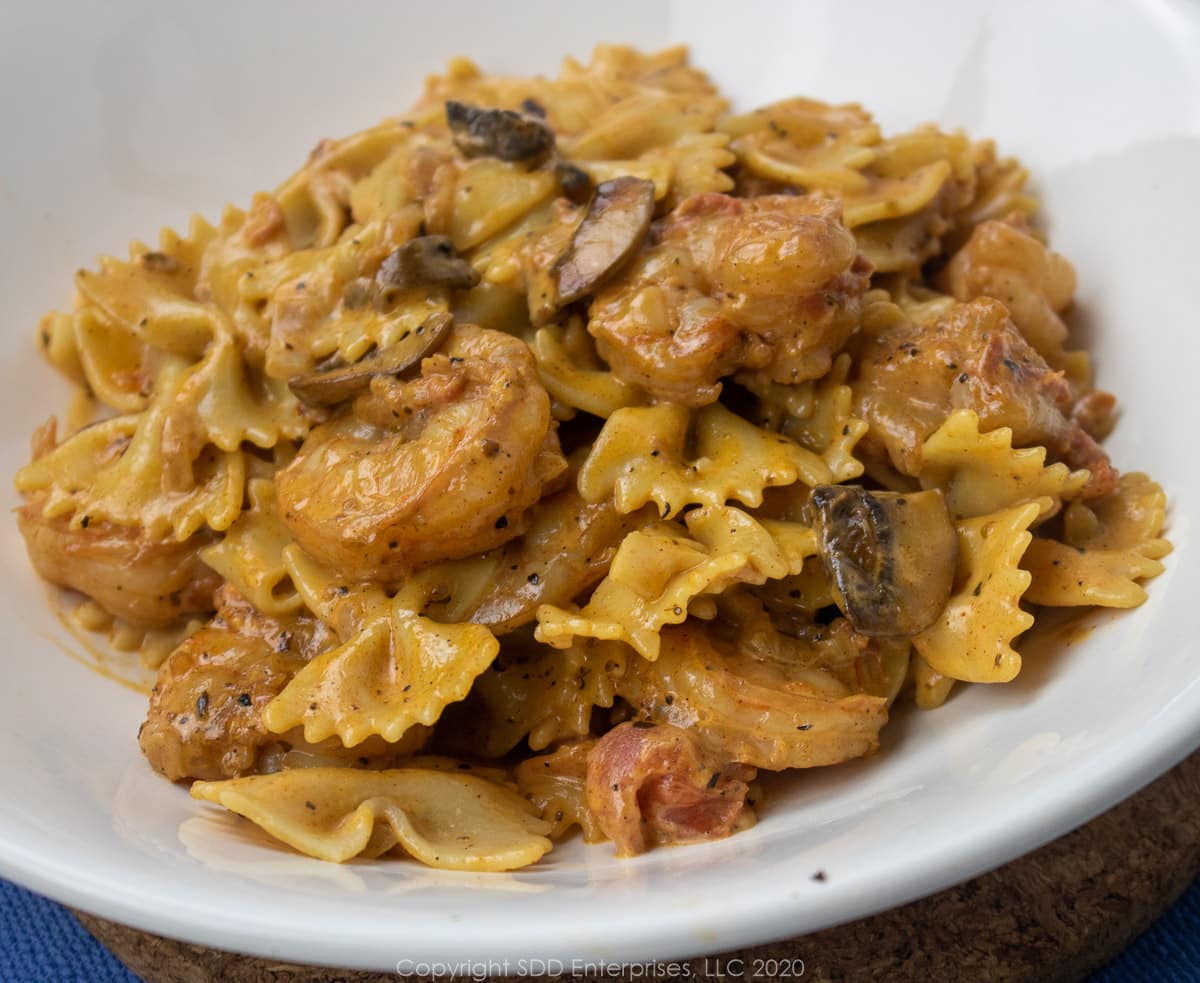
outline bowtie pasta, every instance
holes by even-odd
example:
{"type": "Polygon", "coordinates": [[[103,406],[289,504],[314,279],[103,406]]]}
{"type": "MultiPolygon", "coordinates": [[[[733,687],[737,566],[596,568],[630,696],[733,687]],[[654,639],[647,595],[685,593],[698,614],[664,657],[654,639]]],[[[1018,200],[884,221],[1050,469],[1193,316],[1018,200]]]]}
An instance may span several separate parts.
{"type": "Polygon", "coordinates": [[[1119,473],[1100,444],[1115,421],[1115,398],[1093,385],[1087,354],[1069,346],[1075,272],[1037,230],[1024,169],[988,143],[928,126],[888,137],[863,107],[792,98],[739,115],[679,48],[652,54],[602,45],[586,66],[568,58],[557,79],[490,77],[462,58],[431,79],[412,110],[347,139],[321,141],[295,176],[250,203],[77,273],[74,309],[41,320],[40,350],[81,391],[89,413],[40,426],[16,483],[25,500],[16,517],[36,571],[77,598],[77,620],[141,655],[158,673],[138,742],[152,767],[310,856],[331,861],[396,852],[448,870],[506,870],[534,863],[574,828],[628,856],[658,844],[713,839],[750,826],[761,803],[758,772],[830,765],[872,753],[896,702],[935,708],[961,683],[1007,683],[1021,671],[1021,638],[1049,608],[1136,607],[1167,553],[1164,492],[1145,474],[1119,473]]]}

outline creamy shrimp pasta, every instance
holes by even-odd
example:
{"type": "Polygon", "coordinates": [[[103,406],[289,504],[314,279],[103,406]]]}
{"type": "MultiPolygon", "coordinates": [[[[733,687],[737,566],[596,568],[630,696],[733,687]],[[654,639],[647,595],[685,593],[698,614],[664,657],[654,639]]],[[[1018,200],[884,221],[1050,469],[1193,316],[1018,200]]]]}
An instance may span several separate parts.
{"type": "Polygon", "coordinates": [[[42,319],[38,345],[89,409],[37,428],[17,518],[34,568],[75,603],[74,617],[158,671],[137,741],[151,767],[306,854],[329,861],[396,853],[442,869],[507,870],[534,863],[574,830],[626,857],[657,845],[721,838],[754,823],[763,772],[815,768],[872,754],[897,703],[935,709],[964,683],[1009,683],[1021,670],[1020,637],[1052,608],[1137,607],[1166,552],[1163,491],[1146,475],[1119,471],[1100,444],[1115,421],[1115,398],[1094,385],[1087,354],[1070,344],[1074,269],[1039,233],[1023,167],[985,142],[929,126],[889,136],[862,107],[792,97],[750,112],[735,111],[680,49],[651,54],[602,45],[587,65],[568,59],[556,79],[492,77],[463,59],[431,78],[413,110],[348,138],[321,140],[299,171],[270,193],[76,274],[74,308],[42,319]]]}

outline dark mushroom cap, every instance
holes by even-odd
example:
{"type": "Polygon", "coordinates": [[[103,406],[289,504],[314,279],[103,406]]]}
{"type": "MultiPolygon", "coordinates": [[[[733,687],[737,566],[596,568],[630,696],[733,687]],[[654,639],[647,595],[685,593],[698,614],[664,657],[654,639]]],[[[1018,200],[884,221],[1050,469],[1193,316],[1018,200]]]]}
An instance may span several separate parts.
{"type": "Polygon", "coordinates": [[[551,267],[551,277],[555,286],[557,306],[564,306],[592,292],[631,258],[648,234],[653,217],[655,201],[653,181],[629,176],[624,176],[597,186],[586,213],[567,247],[551,267]]]}
{"type": "Polygon", "coordinates": [[[446,116],[456,147],[467,156],[491,156],[511,162],[537,163],[549,156],[555,145],[554,133],[546,123],[536,116],[500,109],[486,109],[451,100],[445,103],[446,116]]]}
{"type": "Polygon", "coordinates": [[[837,601],[856,631],[864,635],[884,637],[912,636],[926,629],[936,620],[949,599],[957,566],[958,538],[940,489],[914,493],[872,492],[859,486],[827,485],[812,489],[807,515],[818,535],[821,556],[827,575],[836,589],[837,601]]]}
{"type": "Polygon", "coordinates": [[[587,171],[567,161],[560,161],[555,167],[555,173],[563,196],[578,205],[586,204],[591,198],[593,191],[593,182],[587,171]]]}
{"type": "Polygon", "coordinates": [[[469,289],[479,283],[479,276],[465,259],[458,257],[450,240],[447,236],[431,235],[411,239],[388,256],[379,267],[374,279],[379,301],[385,305],[391,303],[400,292],[420,286],[445,287],[451,289],[469,289]]]}

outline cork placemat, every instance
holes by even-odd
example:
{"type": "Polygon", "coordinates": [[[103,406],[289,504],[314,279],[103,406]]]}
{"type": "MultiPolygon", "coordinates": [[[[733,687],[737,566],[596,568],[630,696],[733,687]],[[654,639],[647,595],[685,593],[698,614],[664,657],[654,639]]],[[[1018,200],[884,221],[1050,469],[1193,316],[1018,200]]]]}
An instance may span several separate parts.
{"type": "MultiPolygon", "coordinates": [[[[1073,832],[1006,866],[909,905],[811,935],[732,953],[704,956],[660,967],[663,971],[548,978],[554,980],[625,979],[753,980],[800,979],[807,983],[868,980],[977,981],[1016,983],[1078,980],[1114,956],[1161,914],[1200,872],[1200,755],[1199,751],[1133,797],[1073,832]]],[[[231,954],[166,939],[76,912],[83,925],[146,983],[394,983],[398,975],[329,970],[231,954]]]]}

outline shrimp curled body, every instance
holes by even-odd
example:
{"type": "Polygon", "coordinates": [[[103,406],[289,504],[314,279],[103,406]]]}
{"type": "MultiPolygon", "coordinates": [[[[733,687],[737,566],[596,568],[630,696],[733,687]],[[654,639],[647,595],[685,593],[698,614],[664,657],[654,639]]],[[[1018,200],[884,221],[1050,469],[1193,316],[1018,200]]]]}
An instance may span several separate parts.
{"type": "Polygon", "coordinates": [[[688,198],[655,226],[651,245],[635,261],[626,274],[597,294],[589,312],[588,330],[616,376],[660,399],[697,407],[715,401],[721,391],[720,378],[742,371],[761,373],[774,382],[793,384],[819,378],[829,371],[832,358],[857,325],[862,294],[869,284],[870,265],[857,254],[855,238],[842,222],[839,203],[819,196],[765,196],[745,201],[713,192],[688,198]]]}
{"type": "Polygon", "coordinates": [[[397,581],[424,565],[490,550],[523,532],[528,511],[566,470],[546,392],[539,381],[533,356],[525,343],[507,334],[470,325],[456,325],[439,353],[423,360],[420,377],[408,380],[380,377],[372,381],[370,392],[355,401],[352,410],[317,428],[276,481],[282,517],[302,549],[350,579],[397,581]]]}

